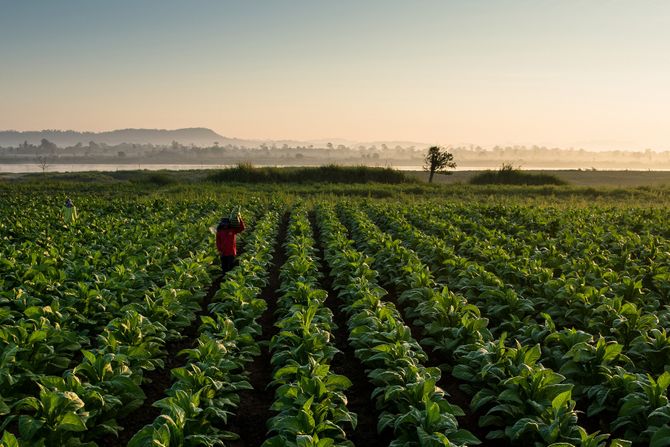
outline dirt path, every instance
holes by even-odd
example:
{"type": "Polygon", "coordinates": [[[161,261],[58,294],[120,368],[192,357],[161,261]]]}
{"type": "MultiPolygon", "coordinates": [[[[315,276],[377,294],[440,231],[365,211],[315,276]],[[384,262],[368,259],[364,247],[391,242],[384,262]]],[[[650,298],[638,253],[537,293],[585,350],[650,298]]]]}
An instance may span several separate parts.
{"type": "MultiPolygon", "coordinates": [[[[436,384],[447,393],[447,400],[451,403],[458,406],[465,411],[465,416],[457,417],[459,428],[468,430],[484,442],[485,441],[487,446],[496,447],[508,446],[510,444],[505,440],[485,440],[489,430],[480,428],[478,423],[479,418],[485,414],[481,412],[474,413],[470,409],[471,398],[460,387],[465,383],[454,377],[448,372],[442,370],[441,380],[436,384]]],[[[403,317],[406,325],[410,328],[413,338],[418,341],[422,340],[423,336],[423,329],[415,325],[410,319],[406,318],[407,312],[406,305],[398,303],[398,295],[396,289],[391,286],[386,288],[388,295],[384,298],[395,305],[403,317]]],[[[422,346],[428,358],[424,365],[428,367],[439,367],[448,362],[448,361],[442,353],[435,351],[429,346],[422,346]]]]}
{"type": "Polygon", "coordinates": [[[278,297],[277,290],[280,286],[279,271],[286,258],[283,247],[288,223],[288,214],[284,214],[281,221],[273,255],[273,264],[270,270],[269,285],[262,290],[261,295],[267,302],[268,307],[259,320],[262,330],[262,335],[258,338],[261,345],[261,352],[248,367],[249,381],[254,389],[240,392],[240,405],[236,412],[236,416],[231,419],[229,426],[230,430],[240,435],[240,439],[227,444],[233,447],[258,447],[266,440],[266,422],[272,415],[270,408],[274,400],[274,392],[265,389],[272,380],[272,367],[270,363],[271,356],[268,347],[269,340],[277,333],[277,329],[274,325],[275,320],[276,302],[278,297]]]}
{"type": "Polygon", "coordinates": [[[377,434],[377,423],[379,414],[371,397],[374,387],[368,380],[363,365],[355,356],[354,351],[348,341],[347,317],[345,313],[339,309],[340,302],[337,297],[337,293],[333,290],[329,267],[324,258],[324,248],[319,229],[315,222],[314,214],[309,215],[318,249],[318,255],[321,261],[321,273],[324,275],[321,284],[328,294],[325,304],[333,313],[333,318],[338,328],[334,334],[336,347],[343,353],[335,356],[331,365],[334,372],[345,376],[352,382],[352,387],[345,393],[348,399],[347,408],[357,414],[358,422],[356,429],[352,432],[347,433],[348,438],[357,446],[364,447],[386,447],[393,439],[392,435],[388,429],[383,434],[377,434]]]}
{"type": "Polygon", "coordinates": [[[160,409],[153,406],[155,402],[167,396],[166,392],[172,385],[171,369],[184,365],[185,358],[177,355],[182,350],[194,347],[199,334],[200,316],[208,314],[208,306],[215,293],[219,290],[223,277],[219,274],[213,280],[206,295],[202,300],[200,310],[196,313],[196,317],[189,326],[182,331],[183,338],[169,342],[165,346],[167,354],[164,360],[164,367],[153,371],[145,372],[144,377],[148,380],[141,386],[147,398],[141,407],[118,421],[123,428],[117,440],[109,437],[97,441],[100,446],[126,446],[130,439],[141,429],[146,425],[150,424],[161,414],[160,409]]]}
{"type": "MultiPolygon", "coordinates": [[[[464,411],[465,415],[457,418],[458,423],[460,428],[470,431],[489,447],[504,447],[509,446],[509,442],[505,439],[491,440],[485,440],[489,430],[479,427],[479,418],[485,414],[478,412],[471,412],[470,407],[471,397],[466,394],[461,388],[464,382],[454,377],[449,373],[442,370],[441,380],[436,384],[447,393],[447,400],[451,403],[460,407],[464,411]]],[[[407,316],[407,310],[405,305],[399,303],[397,290],[392,284],[383,284],[388,293],[383,300],[393,303],[401,314],[405,323],[409,328],[414,339],[419,342],[423,339],[423,328],[416,326],[407,316]]],[[[423,365],[429,367],[439,367],[448,361],[440,352],[434,350],[430,347],[421,345],[427,356],[427,360],[423,365]]],[[[355,247],[368,255],[373,255],[362,250],[359,244],[355,243],[355,247]]],[[[349,238],[353,240],[352,235],[349,233],[349,238]]]]}

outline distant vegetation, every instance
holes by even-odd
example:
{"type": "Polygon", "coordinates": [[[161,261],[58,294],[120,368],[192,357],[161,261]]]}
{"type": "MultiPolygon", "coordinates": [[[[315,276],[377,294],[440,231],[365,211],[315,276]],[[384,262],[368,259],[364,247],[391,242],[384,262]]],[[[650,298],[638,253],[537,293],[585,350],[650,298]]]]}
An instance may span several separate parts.
{"type": "Polygon", "coordinates": [[[476,175],[470,179],[470,184],[479,185],[504,184],[505,185],[563,185],[567,183],[553,175],[542,173],[536,174],[516,168],[510,164],[503,164],[499,170],[488,170],[476,175]]]}
{"type": "Polygon", "coordinates": [[[221,170],[208,176],[208,180],[216,182],[271,183],[312,183],[319,182],[342,183],[383,183],[390,184],[413,183],[417,181],[402,172],[391,168],[386,168],[359,166],[345,166],[329,165],[317,167],[285,168],[269,167],[255,167],[248,163],[242,163],[235,167],[221,170]]]}
{"type": "MultiPolygon", "coordinates": [[[[415,167],[419,171],[425,162],[427,144],[407,141],[385,141],[359,142],[339,140],[331,141],[315,140],[305,141],[287,140],[275,141],[229,138],[204,128],[170,130],[148,129],[126,129],[100,133],[50,130],[30,132],[0,131],[0,164],[35,164],[47,173],[53,165],[71,164],[113,164],[136,165],[141,169],[144,164],[175,164],[233,166],[241,162],[251,162],[258,166],[312,166],[325,164],[415,167]]],[[[614,150],[595,152],[579,149],[562,149],[555,147],[531,146],[496,146],[486,148],[474,145],[462,146],[450,146],[448,151],[461,169],[487,169],[508,161],[537,168],[564,169],[590,168],[605,169],[670,169],[670,151],[626,151],[614,150]]]]}

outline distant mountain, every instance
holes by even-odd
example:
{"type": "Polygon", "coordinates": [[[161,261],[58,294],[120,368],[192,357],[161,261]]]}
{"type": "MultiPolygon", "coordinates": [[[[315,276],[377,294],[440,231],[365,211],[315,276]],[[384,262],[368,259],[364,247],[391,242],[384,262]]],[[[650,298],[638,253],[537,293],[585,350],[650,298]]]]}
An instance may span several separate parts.
{"type": "Polygon", "coordinates": [[[124,129],[105,132],[80,132],[69,130],[65,131],[57,130],[28,131],[24,132],[16,131],[0,131],[0,146],[16,146],[26,141],[31,144],[39,144],[43,137],[59,146],[71,146],[79,143],[86,144],[91,141],[113,145],[124,143],[168,145],[174,141],[186,145],[194,144],[198,146],[211,146],[215,141],[222,145],[231,144],[239,144],[237,139],[226,138],[207,128],[186,128],[174,130],[154,129],[124,129]]]}
{"type": "Polygon", "coordinates": [[[335,147],[342,145],[353,147],[363,146],[368,147],[374,146],[381,149],[383,143],[390,148],[398,146],[407,147],[412,146],[421,147],[426,145],[422,143],[403,141],[388,141],[360,142],[338,138],[307,140],[309,141],[293,140],[244,139],[225,137],[207,128],[186,128],[173,130],[157,129],[125,129],[102,132],[81,132],[70,130],[14,131],[0,131],[0,147],[18,146],[26,141],[30,144],[39,145],[42,139],[46,139],[61,147],[72,146],[78,143],[86,145],[91,141],[100,144],[116,145],[122,143],[139,144],[169,145],[174,141],[184,145],[210,146],[217,142],[221,146],[231,145],[248,148],[257,148],[264,145],[270,147],[274,146],[305,147],[325,148],[330,142],[335,147]]]}

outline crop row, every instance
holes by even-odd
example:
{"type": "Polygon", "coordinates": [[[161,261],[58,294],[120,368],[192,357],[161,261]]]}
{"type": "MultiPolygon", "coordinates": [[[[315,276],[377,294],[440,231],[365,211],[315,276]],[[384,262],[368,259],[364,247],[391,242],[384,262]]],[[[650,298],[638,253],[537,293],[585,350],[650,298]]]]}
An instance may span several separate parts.
{"type": "MultiPolygon", "coordinates": [[[[79,349],[89,349],[97,343],[96,338],[90,338],[90,334],[99,334],[114,318],[119,316],[124,306],[142,301],[147,293],[159,293],[174,270],[172,266],[181,263],[189,250],[179,249],[176,241],[183,240],[189,249],[203,237],[194,235],[197,224],[185,224],[184,218],[168,225],[138,225],[122,234],[123,238],[105,240],[106,245],[101,245],[101,241],[93,237],[95,248],[88,251],[88,256],[76,257],[63,249],[69,243],[74,243],[72,235],[64,234],[63,240],[51,242],[44,254],[31,244],[23,243],[16,251],[25,255],[34,254],[23,271],[12,258],[4,259],[17,269],[11,274],[3,276],[5,286],[0,301],[3,305],[2,331],[0,331],[0,345],[7,356],[1,375],[12,375],[11,389],[0,388],[5,399],[15,400],[30,388],[31,377],[41,374],[60,375],[70,366],[79,349]],[[57,251],[65,264],[56,269],[57,261],[48,259],[57,251]],[[166,238],[164,234],[171,234],[174,238],[166,238]],[[37,277],[33,271],[42,271],[37,277]]],[[[201,222],[207,213],[200,216],[196,222],[201,222]]]]}
{"type": "MultiPolygon", "coordinates": [[[[559,326],[580,326],[584,329],[606,333],[612,327],[612,321],[602,320],[612,313],[637,314],[646,318],[638,321],[642,328],[651,327],[660,320],[666,327],[670,318],[668,310],[663,307],[668,298],[668,266],[670,248],[666,240],[648,235],[639,235],[630,231],[615,236],[616,230],[604,231],[596,225],[585,223],[586,228],[570,228],[562,230],[558,237],[539,240],[534,244],[522,239],[508,236],[475,223],[460,227],[452,222],[429,217],[425,210],[419,214],[406,213],[410,223],[437,236],[452,247],[452,251],[473,261],[480,262],[506,282],[512,284],[521,294],[543,299],[543,305],[559,326]],[[599,318],[590,318],[593,312],[599,318]],[[604,239],[616,241],[608,244],[604,239]],[[571,307],[567,315],[565,307],[571,307]]],[[[570,223],[564,219],[562,223],[570,227],[570,223]]],[[[621,339],[625,343],[631,340],[621,339]]]]}
{"type": "MultiPolygon", "coordinates": [[[[527,317],[521,322],[513,316],[518,309],[506,307],[517,294],[513,289],[496,303],[489,300],[491,294],[500,295],[499,290],[506,286],[491,273],[466,260],[471,267],[466,275],[453,269],[446,269],[449,273],[443,276],[451,286],[496,315],[500,315],[501,306],[512,315],[507,320],[515,325],[509,328],[517,341],[524,345],[537,344],[543,348],[539,362],[563,374],[574,386],[573,395],[588,418],[598,418],[598,424],[604,429],[619,433],[629,439],[642,442],[664,438],[668,432],[668,380],[670,376],[665,370],[670,346],[664,329],[656,328],[658,322],[653,314],[640,316],[631,309],[635,306],[627,302],[628,312],[623,316],[614,309],[591,310],[594,321],[606,315],[613,329],[603,334],[594,334],[573,328],[557,330],[550,315],[543,313],[545,321],[542,325],[527,317]]],[[[402,234],[405,240],[428,257],[441,252],[443,257],[441,265],[450,265],[449,251],[439,239],[422,236],[416,229],[387,214],[384,222],[397,235],[402,234]]],[[[564,312],[570,315],[580,309],[573,304],[565,306],[564,312]]],[[[542,299],[534,299],[533,303],[541,313],[545,310],[542,299]]],[[[473,371],[456,369],[454,373],[468,378],[473,371]]]]}
{"type": "MultiPolygon", "coordinates": [[[[207,239],[203,238],[206,219],[202,217],[194,222],[177,221],[169,239],[162,235],[165,249],[184,243],[191,253],[185,257],[162,256],[160,268],[148,267],[157,274],[148,291],[142,288],[146,285],[143,281],[125,283],[118,289],[138,295],[132,300],[126,300],[122,291],[102,301],[92,294],[86,297],[93,305],[103,307],[106,313],[91,319],[95,323],[108,320],[89,349],[82,351],[82,359],[70,367],[72,355],[62,359],[59,368],[47,368],[37,355],[43,355],[53,362],[63,351],[74,353],[81,345],[62,336],[63,331],[80,336],[74,329],[64,329],[59,322],[49,318],[68,320],[59,312],[57,298],[50,303],[27,308],[21,321],[34,326],[22,330],[23,322],[4,321],[2,333],[7,343],[3,350],[4,385],[15,394],[3,393],[4,407],[0,404],[0,414],[5,414],[2,427],[19,434],[21,442],[27,445],[72,445],[114,435],[121,429],[117,419],[126,417],[142,404],[145,396],[141,388],[144,378],[144,372],[162,368],[166,342],[180,338],[180,331],[191,324],[203,295],[202,289],[210,281],[208,267],[211,261],[207,239]]],[[[146,256],[144,262],[155,260],[146,256]]],[[[124,271],[132,274],[131,270],[121,267],[124,271]]],[[[105,285],[98,281],[97,287],[105,285]]]]}
{"type": "Polygon", "coordinates": [[[344,376],[333,373],[330,367],[333,357],[339,352],[333,344],[333,331],[332,313],[324,304],[328,294],[319,287],[319,272],[310,225],[304,206],[297,205],[291,213],[285,245],[287,259],[280,271],[280,284],[276,315],[279,332],[272,337],[270,344],[272,355],[273,379],[269,386],[275,389],[275,399],[270,409],[277,414],[267,422],[271,436],[263,445],[268,447],[351,446],[347,439],[347,429],[356,426],[356,415],[348,410],[345,391],[352,383],[344,376]]]}
{"type": "Polygon", "coordinates": [[[480,425],[489,429],[488,439],[506,438],[513,443],[544,445],[555,443],[572,443],[576,445],[591,445],[602,438],[596,434],[590,435],[577,424],[577,414],[572,396],[572,385],[561,375],[537,362],[541,354],[540,345],[505,344],[505,334],[498,339],[493,338],[486,328],[487,320],[480,318],[481,311],[463,297],[437,285],[427,265],[423,264],[416,254],[388,235],[382,232],[361,212],[350,208],[342,208],[342,214],[352,230],[355,239],[370,253],[375,253],[375,260],[386,282],[401,292],[400,299],[417,327],[423,327],[427,345],[444,354],[451,363],[444,366],[455,376],[469,383],[464,388],[472,397],[471,410],[483,415],[479,418],[480,425]],[[454,335],[459,337],[455,342],[454,335]]]}
{"type": "Polygon", "coordinates": [[[195,347],[183,350],[180,354],[186,356],[186,365],[172,370],[174,381],[165,398],[153,404],[161,410],[161,415],[151,424],[142,429],[131,440],[128,446],[165,445],[223,445],[223,441],[237,438],[237,435],[223,429],[239,404],[239,391],[251,387],[244,372],[247,364],[261,352],[256,340],[261,330],[257,320],[266,308],[266,302],[259,297],[261,288],[267,284],[269,273],[267,267],[272,262],[274,241],[278,227],[278,214],[271,212],[260,219],[251,234],[245,241],[245,251],[239,258],[239,264],[227,274],[209,307],[209,315],[202,316],[195,347]]]}
{"type": "Polygon", "coordinates": [[[456,417],[464,414],[461,409],[449,403],[443,390],[436,385],[441,375],[439,369],[425,367],[426,355],[416,341],[393,304],[383,301],[385,291],[376,283],[377,272],[369,267],[371,259],[354,249],[352,242],[346,236],[346,229],[340,224],[331,208],[323,204],[317,207],[317,218],[325,248],[325,257],[331,269],[334,287],[348,317],[349,340],[356,350],[356,355],[365,367],[369,380],[375,387],[372,397],[381,411],[378,426],[379,431],[392,429],[395,439],[390,446],[447,446],[480,443],[470,432],[458,428],[456,417]]]}

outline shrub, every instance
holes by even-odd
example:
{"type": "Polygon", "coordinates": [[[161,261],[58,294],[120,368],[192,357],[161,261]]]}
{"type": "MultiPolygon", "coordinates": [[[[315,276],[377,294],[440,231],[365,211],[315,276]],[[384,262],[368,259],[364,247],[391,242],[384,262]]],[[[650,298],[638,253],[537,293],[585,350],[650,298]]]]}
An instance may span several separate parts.
{"type": "Polygon", "coordinates": [[[489,170],[483,172],[476,175],[470,179],[469,183],[476,185],[500,184],[519,185],[563,185],[567,183],[553,175],[542,173],[533,173],[516,168],[513,165],[504,163],[497,171],[489,170]]]}
{"type": "Polygon", "coordinates": [[[167,173],[158,172],[156,173],[152,173],[146,176],[143,182],[153,184],[159,186],[164,186],[171,185],[177,183],[176,179],[167,173]]]}
{"type": "Polygon", "coordinates": [[[270,167],[255,167],[249,163],[241,163],[235,167],[221,170],[208,175],[207,180],[215,182],[268,183],[367,183],[371,182],[392,184],[413,183],[416,181],[400,171],[390,168],[359,166],[346,166],[330,165],[315,167],[286,168],[270,167]]]}

